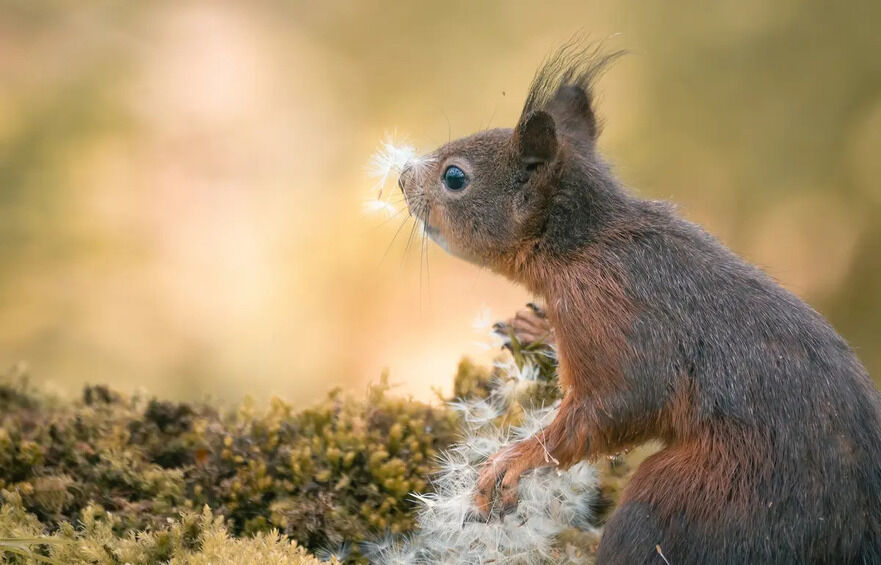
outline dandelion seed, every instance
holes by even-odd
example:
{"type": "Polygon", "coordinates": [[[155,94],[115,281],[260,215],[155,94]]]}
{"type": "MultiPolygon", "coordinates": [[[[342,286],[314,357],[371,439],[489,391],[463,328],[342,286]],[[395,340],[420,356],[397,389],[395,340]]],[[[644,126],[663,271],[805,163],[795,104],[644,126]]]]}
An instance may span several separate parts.
{"type": "Polygon", "coordinates": [[[511,380],[507,380],[499,384],[492,392],[492,397],[500,399],[498,400],[502,405],[506,406],[510,405],[516,398],[518,391],[517,383],[511,380]]]}
{"type": "Polygon", "coordinates": [[[486,351],[497,351],[510,342],[510,338],[498,334],[492,331],[486,333],[487,337],[485,341],[474,340],[472,343],[476,346],[486,351]]]}
{"type": "Polygon", "coordinates": [[[478,429],[487,425],[499,416],[501,411],[490,403],[483,399],[474,401],[455,401],[449,403],[450,407],[461,414],[466,423],[472,428],[478,429]]]}
{"type": "Polygon", "coordinates": [[[389,136],[380,143],[380,147],[371,158],[369,165],[369,174],[377,179],[374,189],[379,199],[382,195],[383,189],[392,177],[399,175],[410,162],[415,160],[417,155],[415,148],[405,144],[396,144],[393,140],[393,136],[389,136]]]}
{"type": "Polygon", "coordinates": [[[540,367],[529,359],[527,358],[520,367],[512,360],[501,362],[495,362],[495,367],[501,370],[508,378],[523,382],[533,382],[537,381],[540,375],[540,367]]]}
{"type": "Polygon", "coordinates": [[[494,317],[491,310],[488,306],[483,305],[472,320],[471,327],[474,332],[487,336],[486,340],[471,342],[477,347],[486,351],[497,350],[501,348],[510,341],[509,337],[500,334],[495,331],[494,324],[494,317]]]}
{"type": "Polygon", "coordinates": [[[419,155],[414,147],[408,144],[394,142],[394,136],[388,136],[380,144],[379,148],[371,158],[368,168],[368,173],[378,180],[372,189],[380,199],[385,187],[393,178],[397,177],[407,168],[411,169],[415,175],[419,176],[426,165],[433,162],[432,158],[419,155]]]}
{"type": "Polygon", "coordinates": [[[484,305],[480,309],[472,321],[472,329],[476,332],[483,333],[489,330],[493,323],[493,318],[491,310],[488,306],[484,305]]]}
{"type": "Polygon", "coordinates": [[[344,543],[335,548],[331,547],[319,547],[315,553],[316,557],[321,561],[328,562],[336,560],[342,562],[346,560],[351,553],[351,547],[349,543],[344,543]]]}
{"type": "Polygon", "coordinates": [[[496,349],[491,342],[475,340],[471,343],[476,347],[486,351],[490,351],[496,349]]]}
{"type": "Polygon", "coordinates": [[[366,214],[373,214],[383,212],[387,217],[391,217],[398,213],[398,211],[391,203],[378,199],[372,199],[364,202],[363,204],[362,211],[366,214]]]}
{"type": "Polygon", "coordinates": [[[513,436],[518,439],[525,439],[533,436],[539,433],[547,427],[553,420],[557,412],[559,405],[557,402],[550,406],[533,410],[525,411],[520,425],[516,426],[512,428],[513,436]]]}

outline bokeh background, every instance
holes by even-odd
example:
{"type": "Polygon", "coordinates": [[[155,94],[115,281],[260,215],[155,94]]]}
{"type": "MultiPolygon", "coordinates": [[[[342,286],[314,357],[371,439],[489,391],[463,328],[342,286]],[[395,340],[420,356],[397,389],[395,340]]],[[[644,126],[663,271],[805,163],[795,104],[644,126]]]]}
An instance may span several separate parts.
{"type": "Polygon", "coordinates": [[[72,393],[88,382],[182,398],[282,395],[296,402],[310,402],[335,386],[361,390],[387,367],[402,391],[427,399],[435,386],[446,389],[461,354],[481,355],[474,319],[508,315],[530,297],[506,281],[413,241],[407,252],[408,226],[390,246],[400,220],[362,213],[373,183],[365,173],[371,155],[387,132],[425,149],[483,127],[513,125],[532,74],[543,57],[578,31],[634,53],[614,66],[600,84],[600,110],[606,124],[601,146],[625,182],[646,197],[673,199],[691,217],[815,306],[850,340],[876,379],[881,375],[881,44],[881,2],[776,0],[571,2],[437,2],[252,0],[248,2],[0,1],[0,368],[26,361],[35,380],[72,393]]]}

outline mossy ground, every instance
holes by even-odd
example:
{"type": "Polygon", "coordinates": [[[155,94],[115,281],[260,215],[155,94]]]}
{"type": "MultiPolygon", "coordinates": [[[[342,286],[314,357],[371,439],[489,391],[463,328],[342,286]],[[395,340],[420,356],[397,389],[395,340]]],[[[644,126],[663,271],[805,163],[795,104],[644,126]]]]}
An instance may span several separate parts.
{"type": "MultiPolygon", "coordinates": [[[[336,547],[349,541],[371,539],[385,532],[406,532],[414,525],[408,493],[426,490],[434,456],[454,439],[456,415],[438,401],[437,407],[389,394],[385,383],[372,387],[367,398],[353,399],[334,392],[318,405],[300,412],[276,398],[264,410],[247,401],[227,413],[207,404],[171,403],[137,396],[127,397],[104,387],[87,387],[79,401],[67,402],[47,397],[20,379],[0,384],[0,486],[4,499],[0,538],[68,531],[72,537],[75,525],[91,520],[121,540],[139,531],[158,536],[169,534],[169,523],[190,524],[195,522],[180,519],[209,507],[231,537],[242,538],[276,531],[311,551],[336,547]],[[20,529],[21,516],[28,516],[29,527],[20,529]]],[[[121,557],[122,548],[107,543],[109,562],[155,562],[170,559],[175,553],[162,552],[142,561],[121,557]]]]}
{"type": "MultiPolygon", "coordinates": [[[[173,403],[137,395],[129,397],[102,386],[87,387],[77,401],[65,401],[40,393],[23,376],[0,379],[0,562],[113,563],[308,563],[337,555],[354,562],[365,560],[359,542],[412,531],[416,524],[415,504],[409,493],[430,491],[436,456],[458,439],[458,414],[444,403],[425,404],[390,393],[385,380],[371,388],[366,398],[349,398],[335,391],[319,404],[300,412],[278,398],[262,409],[248,400],[233,410],[222,410],[207,403],[173,403]]],[[[458,369],[454,394],[458,397],[487,395],[493,371],[464,360],[458,369]]],[[[542,403],[559,395],[550,364],[539,369],[547,376],[528,396],[542,403]]],[[[627,475],[620,466],[603,465],[615,475],[627,475]]]]}

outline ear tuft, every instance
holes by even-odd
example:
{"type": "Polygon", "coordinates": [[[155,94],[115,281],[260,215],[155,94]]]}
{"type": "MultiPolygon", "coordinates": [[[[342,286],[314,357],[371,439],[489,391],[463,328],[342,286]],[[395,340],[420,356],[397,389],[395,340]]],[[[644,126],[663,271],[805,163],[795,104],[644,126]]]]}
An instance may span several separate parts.
{"type": "Polygon", "coordinates": [[[582,148],[591,150],[599,134],[600,126],[593,107],[594,100],[593,89],[594,83],[611,64],[627,52],[623,51],[604,52],[603,43],[585,43],[582,37],[576,36],[548,58],[537,72],[530,87],[522,113],[524,117],[537,110],[544,110],[551,114],[556,122],[557,133],[575,141],[582,148]]]}
{"type": "Polygon", "coordinates": [[[519,123],[515,131],[515,137],[520,156],[528,164],[548,163],[556,156],[558,145],[554,121],[549,113],[540,110],[531,112],[519,123]]]}
{"type": "Polygon", "coordinates": [[[548,110],[560,123],[560,128],[577,136],[582,133],[590,143],[595,141],[599,133],[599,126],[592,106],[591,93],[579,85],[564,85],[559,88],[554,96],[548,103],[548,110]]]}

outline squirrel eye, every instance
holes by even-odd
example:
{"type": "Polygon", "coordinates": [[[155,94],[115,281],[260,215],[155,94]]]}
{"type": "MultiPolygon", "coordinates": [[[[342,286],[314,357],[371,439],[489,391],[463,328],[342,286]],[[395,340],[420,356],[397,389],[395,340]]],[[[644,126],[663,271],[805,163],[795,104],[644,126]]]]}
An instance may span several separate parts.
{"type": "Polygon", "coordinates": [[[468,178],[462,169],[454,165],[446,168],[442,178],[444,185],[450,190],[456,191],[461,190],[468,184],[468,178]]]}

